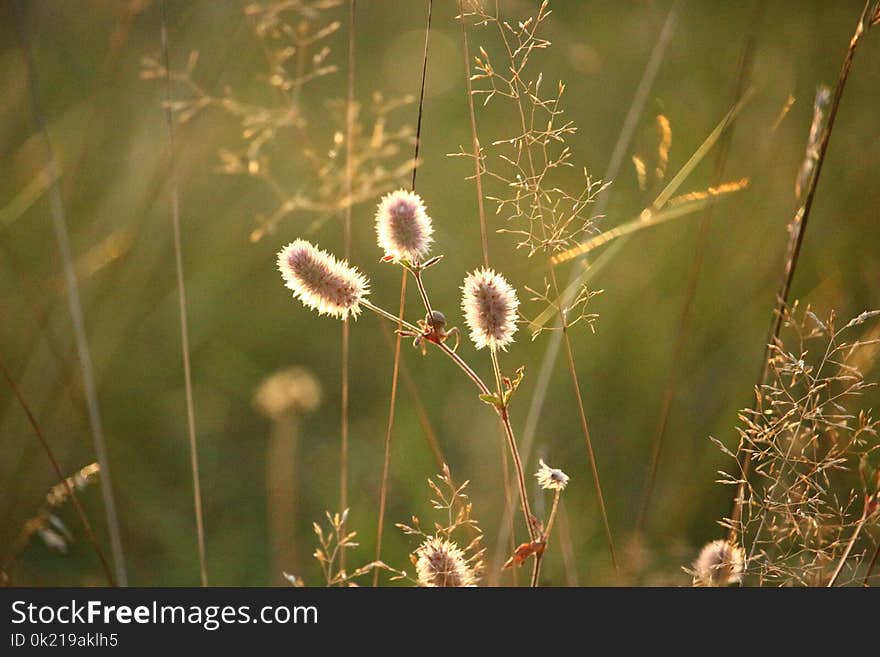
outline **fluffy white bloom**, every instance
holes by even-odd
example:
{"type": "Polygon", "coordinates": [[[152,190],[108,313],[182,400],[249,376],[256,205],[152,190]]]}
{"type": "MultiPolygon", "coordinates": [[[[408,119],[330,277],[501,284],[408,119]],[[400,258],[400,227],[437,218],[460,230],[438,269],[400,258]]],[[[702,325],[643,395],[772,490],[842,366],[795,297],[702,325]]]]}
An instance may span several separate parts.
{"type": "Polygon", "coordinates": [[[431,219],[426,213],[423,201],[416,193],[401,189],[390,193],[383,197],[378,205],[375,218],[378,243],[388,257],[396,262],[403,260],[418,262],[429,252],[433,231],[431,219]]]}
{"type": "Polygon", "coordinates": [[[517,310],[519,303],[515,291],[501,275],[488,268],[481,268],[468,275],[465,279],[462,289],[463,294],[461,303],[466,322],[470,330],[470,337],[478,350],[487,346],[493,350],[500,349],[504,350],[508,344],[512,343],[516,330],[517,310]]]}
{"type": "Polygon", "coordinates": [[[539,460],[539,468],[535,475],[539,485],[546,490],[556,490],[561,491],[565,489],[569,481],[569,476],[559,469],[552,468],[546,464],[543,460],[539,460]]]}
{"type": "Polygon", "coordinates": [[[733,545],[727,540],[716,540],[705,545],[693,565],[694,577],[694,585],[708,587],[724,587],[731,583],[737,583],[741,581],[745,566],[745,553],[742,547],[733,545]]]}
{"type": "Polygon", "coordinates": [[[283,277],[286,285],[306,307],[331,316],[344,319],[351,315],[356,317],[360,311],[359,302],[369,294],[369,285],[367,280],[360,272],[345,261],[339,261],[333,256],[302,239],[298,239],[284,247],[277,255],[277,266],[283,277]]]}

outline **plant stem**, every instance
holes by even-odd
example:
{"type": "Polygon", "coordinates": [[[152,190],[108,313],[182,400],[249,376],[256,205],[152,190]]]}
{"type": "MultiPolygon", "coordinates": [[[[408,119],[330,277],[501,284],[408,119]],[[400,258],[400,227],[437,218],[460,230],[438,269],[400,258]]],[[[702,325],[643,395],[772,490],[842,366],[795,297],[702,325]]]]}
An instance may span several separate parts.
{"type": "Polygon", "coordinates": [[[446,345],[442,343],[436,345],[451,359],[464,371],[480,390],[481,394],[491,394],[491,391],[488,387],[482,380],[466,362],[446,345]]]}
{"type": "Polygon", "coordinates": [[[419,328],[399,317],[366,300],[361,300],[359,304],[377,314],[399,325],[408,330],[420,333],[421,331],[419,328]]]}
{"type": "Polygon", "coordinates": [[[498,389],[499,403],[496,407],[500,419],[504,429],[513,461],[518,484],[521,506],[531,543],[536,541],[535,531],[532,522],[532,515],[528,498],[523,467],[513,430],[510,422],[507,403],[503,401],[504,389],[496,351],[492,349],[490,353],[498,389]]]}
{"type": "MultiPolygon", "coordinates": [[[[531,521],[532,517],[529,505],[522,463],[517,446],[515,436],[509,418],[507,406],[500,401],[503,397],[504,389],[496,352],[492,349],[491,356],[499,398],[499,405],[495,407],[503,428],[514,463],[519,489],[522,510],[531,542],[535,542],[535,536],[531,521]]],[[[440,342],[430,342],[435,345],[461,369],[474,383],[483,395],[491,395],[491,391],[479,376],[462,358],[444,343],[440,342]]],[[[412,331],[420,333],[420,329],[366,300],[361,300],[360,305],[412,331]]],[[[416,275],[416,280],[422,294],[426,309],[431,308],[420,276],[416,275]]]]}
{"type": "MultiPolygon", "coordinates": [[[[356,36],[355,24],[356,8],[356,0],[350,0],[348,15],[349,22],[348,41],[346,111],[345,144],[345,174],[346,200],[344,211],[343,229],[344,255],[347,261],[351,255],[352,229],[352,202],[354,171],[354,150],[353,145],[355,108],[354,104],[355,70],[356,58],[355,54],[356,36]]],[[[343,321],[342,339],[341,392],[341,431],[340,454],[340,507],[348,510],[349,448],[349,417],[350,371],[350,322],[348,316],[343,321]]],[[[340,570],[345,568],[345,550],[340,553],[340,570]]]]}
{"type": "MultiPolygon", "coordinates": [[[[99,544],[83,508],[73,487],[63,473],[53,451],[16,383],[2,361],[0,361],[0,370],[13,392],[37,437],[44,449],[56,475],[63,484],[69,496],[88,539],[96,553],[101,563],[110,587],[117,585],[110,566],[99,544]]],[[[4,568],[8,565],[4,562],[4,568]]]]}
{"type": "MultiPolygon", "coordinates": [[[[383,464],[382,480],[380,492],[380,503],[376,543],[376,562],[380,561],[384,526],[384,521],[390,466],[390,456],[393,433],[398,383],[401,361],[401,343],[402,337],[399,332],[402,327],[398,323],[398,330],[394,344],[391,388],[383,464]]],[[[426,26],[416,130],[412,169],[411,190],[415,192],[418,169],[418,161],[421,139],[421,131],[425,92],[429,42],[432,14],[432,0],[427,1],[427,22],[426,26]]],[[[400,291],[399,316],[404,316],[407,274],[404,270],[401,278],[400,291]]],[[[378,586],[379,568],[374,568],[373,587],[378,586]]]]}
{"type": "MultiPolygon", "coordinates": [[[[390,466],[391,445],[395,415],[399,373],[401,352],[401,343],[402,337],[400,333],[402,326],[402,319],[398,324],[398,329],[395,342],[392,372],[392,380],[389,405],[388,420],[386,431],[379,505],[375,561],[381,561],[382,542],[384,530],[384,522],[390,466]]],[[[403,316],[405,307],[407,280],[406,271],[403,271],[400,288],[399,317],[403,316]]],[[[373,587],[378,586],[379,574],[379,569],[375,568],[373,575],[373,587]]]]}
{"type": "Polygon", "coordinates": [[[875,566],[880,556],[880,543],[878,543],[877,547],[876,547],[872,558],[867,569],[865,577],[863,581],[863,586],[869,586],[869,582],[875,566]]]}
{"type": "Polygon", "coordinates": [[[481,148],[477,132],[470,71],[471,61],[468,38],[467,27],[465,22],[463,1],[459,0],[458,6],[462,32],[463,55],[465,71],[465,79],[473,155],[480,227],[483,262],[485,266],[489,265],[488,241],[487,236],[487,226],[484,205],[482,183],[481,148]]]}
{"type": "Polygon", "coordinates": [[[183,264],[179,195],[174,159],[175,149],[174,117],[171,107],[172,95],[170,73],[171,69],[167,28],[167,1],[162,2],[161,41],[166,77],[166,100],[165,117],[169,146],[169,182],[171,199],[172,223],[177,288],[178,292],[178,306],[184,374],[186,411],[191,470],[193,483],[193,495],[201,587],[208,587],[208,580],[206,558],[206,548],[195,421],[186,292],[183,264]]]}
{"type": "MultiPolygon", "coordinates": [[[[685,346],[688,341],[696,293],[701,280],[701,274],[715,202],[711,202],[701,216],[686,288],[685,301],[679,317],[670,365],[664,386],[660,413],[651,443],[650,460],[635,525],[634,533],[638,536],[643,532],[654,490],[681,368],[685,346]]],[[[741,53],[731,102],[735,105],[742,97],[753,66],[757,28],[766,0],[756,0],[752,10],[741,53]]],[[[722,181],[734,132],[733,123],[720,138],[712,176],[712,186],[718,186],[722,181]]]]}
{"type": "Polygon", "coordinates": [[[859,535],[863,529],[866,519],[866,515],[863,513],[849,541],[827,586],[829,588],[833,587],[839,576],[859,535]]]}
{"type": "MultiPolygon", "coordinates": [[[[431,342],[450,358],[475,384],[482,394],[491,394],[491,390],[464,360],[443,343],[437,343],[431,342]]],[[[387,319],[400,325],[404,328],[417,333],[421,333],[421,330],[417,327],[397,316],[365,300],[361,300],[360,305],[387,319]]]]}
{"type": "MultiPolygon", "coordinates": [[[[782,280],[777,293],[770,333],[765,342],[760,372],[755,388],[759,391],[767,375],[771,345],[778,339],[781,327],[784,307],[787,303],[804,236],[831,135],[842,97],[858,44],[868,26],[866,22],[871,4],[870,0],[865,5],[854,33],[850,41],[839,75],[830,107],[827,123],[825,127],[818,147],[814,173],[810,179],[805,195],[805,201],[798,210],[790,223],[791,237],[782,280]]],[[[732,543],[736,540],[738,527],[741,523],[746,487],[751,467],[751,452],[746,452],[742,457],[740,468],[743,477],[737,489],[731,516],[729,539],[732,543]]],[[[756,396],[753,411],[759,401],[756,396]]]]}
{"type": "Polygon", "coordinates": [[[427,314],[427,317],[430,317],[432,313],[432,308],[423,283],[422,276],[422,269],[417,266],[411,270],[417,283],[417,287],[427,314]]]}
{"type": "Polygon", "coordinates": [[[73,252],[59,180],[61,176],[61,168],[54,151],[37,93],[36,68],[22,3],[14,1],[13,6],[20,46],[24,57],[33,124],[43,144],[44,156],[50,182],[48,189],[49,208],[61,261],[67,301],[71,317],[74,339],[81,372],[84,393],[92,434],[95,455],[101,470],[100,481],[111,548],[116,584],[127,587],[127,576],[119,522],[115,499],[91,353],[86,332],[84,315],[75,266],[73,252]]]}
{"type": "MultiPolygon", "coordinates": [[[[556,516],[561,495],[561,491],[557,489],[555,492],[554,499],[548,521],[542,539],[546,549],[556,516]]],[[[541,565],[543,558],[543,551],[538,554],[537,553],[532,575],[531,587],[537,587],[539,582],[541,565]]]]}

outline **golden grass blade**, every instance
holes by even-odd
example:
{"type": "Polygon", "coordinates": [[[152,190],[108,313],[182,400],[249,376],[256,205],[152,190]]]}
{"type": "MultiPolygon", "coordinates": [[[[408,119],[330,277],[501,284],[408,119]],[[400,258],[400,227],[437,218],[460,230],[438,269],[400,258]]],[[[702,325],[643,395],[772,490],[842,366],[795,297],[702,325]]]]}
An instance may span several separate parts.
{"type": "Polygon", "coordinates": [[[551,263],[556,265],[586,254],[617,238],[634,233],[642,229],[662,224],[674,219],[691,215],[708,206],[714,198],[745,189],[748,185],[748,178],[743,179],[698,192],[693,192],[670,200],[668,209],[657,211],[647,208],[638,216],[610,230],[593,237],[573,249],[561,253],[551,258],[551,263]]]}

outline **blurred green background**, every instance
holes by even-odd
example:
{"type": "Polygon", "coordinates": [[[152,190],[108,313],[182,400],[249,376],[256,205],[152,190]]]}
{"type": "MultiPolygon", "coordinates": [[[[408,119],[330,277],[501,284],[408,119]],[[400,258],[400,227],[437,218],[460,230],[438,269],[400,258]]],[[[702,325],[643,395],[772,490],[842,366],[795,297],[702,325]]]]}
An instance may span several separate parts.
{"type": "MultiPolygon", "coordinates": [[[[565,361],[558,362],[526,472],[534,472],[539,454],[572,477],[564,498],[578,584],[686,584],[680,566],[690,562],[701,544],[722,534],[715,521],[727,513],[731,491],[714,483],[717,470],[731,466],[708,436],[735,446],[736,410],[750,404],[795,203],[794,182],[803,159],[817,85],[834,84],[863,2],[766,2],[758,23],[752,23],[753,3],[682,2],[675,30],[599,226],[612,227],[635,215],[653,198],[639,189],[630,155],[656,153],[656,115],[664,114],[672,127],[669,173],[677,172],[728,110],[745,34],[755,26],[754,95],[736,123],[725,179],[750,178],[750,188],[717,203],[658,479],[642,546],[633,547],[632,533],[697,236],[695,216],[637,233],[595,279],[596,334],[576,328],[572,340],[615,538],[625,567],[619,580],[611,569],[565,361]],[[773,129],[790,96],[795,103],[773,129]]],[[[142,58],[160,55],[161,5],[147,0],[31,1],[1,4],[0,38],[0,353],[68,473],[95,459],[47,195],[38,183],[46,164],[30,107],[27,73],[15,24],[23,25],[33,53],[39,102],[63,173],[60,184],[73,243],[130,579],[136,585],[196,585],[198,570],[176,292],[163,81],[141,79],[142,58]]],[[[258,241],[250,240],[258,219],[274,212],[278,200],[261,176],[224,175],[218,152],[244,149],[241,119],[209,106],[178,128],[176,157],[210,581],[218,585],[279,585],[281,569],[321,585],[311,524],[338,507],[341,322],[309,313],[284,290],[273,259],[280,246],[301,235],[341,254],[341,214],[296,210],[258,241]],[[295,365],[311,372],[323,391],[320,407],[285,425],[256,411],[252,397],[267,376],[295,365]],[[297,442],[282,489],[267,491],[273,440],[289,447],[294,432],[297,442]]],[[[878,234],[880,142],[880,34],[869,33],[859,48],[832,137],[792,293],[824,315],[833,308],[845,317],[880,305],[878,234]]],[[[546,83],[567,82],[563,108],[580,129],[569,141],[577,165],[601,178],[671,2],[557,1],[543,29],[553,47],[534,55],[546,83]]],[[[434,303],[459,325],[458,288],[464,275],[482,260],[471,162],[446,156],[470,144],[460,32],[455,2],[435,1],[417,187],[435,221],[436,252],[447,258],[428,275],[434,303]]],[[[456,480],[470,479],[470,494],[493,560],[503,497],[497,422],[456,370],[434,351],[424,357],[405,343],[404,357],[456,480]]],[[[280,96],[268,83],[266,37],[258,38],[246,2],[200,0],[167,3],[172,69],[184,69],[192,51],[200,53],[191,76],[212,97],[229,91],[254,106],[278,107],[280,96]]],[[[366,315],[351,327],[351,526],[362,544],[347,559],[354,566],[373,559],[392,357],[376,318],[366,315]]],[[[426,3],[374,0],[357,2],[356,95],[366,105],[377,90],[389,98],[419,93],[426,3]]],[[[343,23],[323,42],[339,71],[303,86],[298,102],[306,128],[277,130],[270,145],[273,170],[287,189],[315,192],[320,182],[303,158],[303,132],[322,158],[334,145],[334,99],[345,97],[347,7],[322,9],[314,24],[343,23]]],[[[0,386],[0,555],[4,555],[57,479],[6,383],[0,386]]],[[[425,479],[438,471],[408,391],[402,386],[397,408],[383,559],[411,571],[407,555],[417,544],[391,526],[414,515],[433,521],[425,479]]],[[[68,505],[58,513],[77,538],[62,556],[36,538],[7,570],[12,583],[38,585],[101,584],[100,567],[68,505]]],[[[372,279],[373,302],[396,309],[400,272],[379,262],[371,219],[381,190],[353,208],[353,261],[372,279]]],[[[541,268],[508,236],[490,234],[490,259],[519,289],[527,315],[539,312],[521,287],[541,285],[541,268]]],[[[548,335],[529,341],[526,329],[501,362],[508,372],[524,364],[527,376],[514,402],[513,425],[520,434],[548,335]]],[[[557,533],[545,561],[545,584],[572,583],[572,570],[564,568],[557,533]]],[[[515,130],[504,115],[476,108],[483,142],[515,130]]],[[[108,543],[99,485],[80,494],[102,543],[108,543]]],[[[714,150],[682,187],[682,192],[704,189],[711,180],[714,150]]],[[[539,3],[502,0],[502,14],[518,21],[533,13],[539,3]]],[[[415,103],[390,111],[387,129],[416,124],[415,103]]],[[[495,33],[472,27],[470,42],[498,54],[495,33]]],[[[464,342],[460,352],[489,378],[488,356],[464,342]]],[[[401,164],[411,152],[407,142],[383,166],[401,164]]],[[[407,317],[421,317],[413,289],[407,317]]],[[[174,85],[176,98],[192,98],[185,84],[174,85]]],[[[304,16],[293,11],[281,16],[296,26],[304,16]]]]}

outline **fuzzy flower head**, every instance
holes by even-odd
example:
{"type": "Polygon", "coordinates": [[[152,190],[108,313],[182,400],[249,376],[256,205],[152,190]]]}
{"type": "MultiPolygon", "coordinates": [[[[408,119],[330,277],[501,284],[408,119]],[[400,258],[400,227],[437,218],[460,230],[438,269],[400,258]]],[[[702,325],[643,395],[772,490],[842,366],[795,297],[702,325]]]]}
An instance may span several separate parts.
{"type": "Polygon", "coordinates": [[[546,464],[543,460],[539,460],[539,468],[535,475],[539,485],[545,490],[563,491],[569,482],[569,476],[559,469],[552,468],[546,464]]]}
{"type": "Polygon", "coordinates": [[[345,261],[339,261],[333,256],[302,239],[298,239],[284,247],[277,255],[277,266],[285,281],[286,287],[293,291],[293,295],[307,307],[316,310],[321,315],[326,314],[343,319],[360,314],[359,304],[369,294],[369,285],[367,280],[360,272],[345,261]]]}
{"type": "Polygon", "coordinates": [[[732,544],[726,540],[716,540],[704,546],[693,565],[694,585],[706,587],[724,587],[732,583],[737,583],[741,582],[745,567],[745,552],[743,548],[732,544]]]}
{"type": "Polygon", "coordinates": [[[430,537],[416,550],[416,569],[418,585],[422,587],[471,587],[476,586],[477,579],[464,553],[454,542],[436,537],[430,537]]]}
{"type": "Polygon", "coordinates": [[[376,229],[379,245],[384,251],[387,257],[396,262],[403,260],[418,262],[429,252],[433,230],[431,219],[426,213],[423,201],[417,194],[401,189],[385,195],[378,205],[376,215],[376,229]]]}
{"type": "Polygon", "coordinates": [[[466,322],[470,330],[470,336],[478,350],[488,346],[491,350],[504,349],[510,344],[517,329],[516,323],[519,301],[514,290],[503,276],[487,268],[481,268],[468,275],[463,284],[462,307],[466,322]]]}

